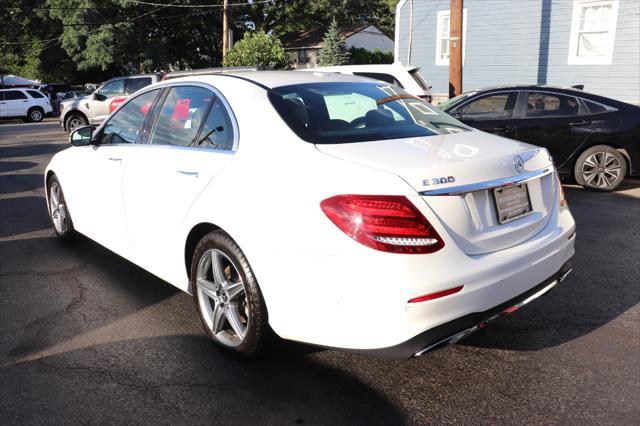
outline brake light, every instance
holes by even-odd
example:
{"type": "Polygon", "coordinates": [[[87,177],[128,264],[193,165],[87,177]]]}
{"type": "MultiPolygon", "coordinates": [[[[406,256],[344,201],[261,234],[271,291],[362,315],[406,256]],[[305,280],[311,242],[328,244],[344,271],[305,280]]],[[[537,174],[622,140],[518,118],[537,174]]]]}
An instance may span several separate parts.
{"type": "Polygon", "coordinates": [[[424,216],[420,212],[405,196],[347,195],[337,195],[321,202],[320,207],[330,220],[341,230],[355,240],[366,246],[377,250],[396,253],[417,254],[432,253],[444,247],[444,242],[424,216]]]}

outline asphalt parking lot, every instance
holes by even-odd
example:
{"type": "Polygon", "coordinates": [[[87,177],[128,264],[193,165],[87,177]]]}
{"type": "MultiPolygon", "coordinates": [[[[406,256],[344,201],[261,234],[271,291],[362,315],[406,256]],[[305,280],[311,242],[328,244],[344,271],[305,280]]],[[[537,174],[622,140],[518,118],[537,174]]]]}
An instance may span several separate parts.
{"type": "Polygon", "coordinates": [[[53,236],[45,207],[42,173],[51,155],[67,146],[66,136],[54,121],[32,124],[0,123],[0,424],[116,423],[121,424],[505,424],[639,424],[640,408],[640,180],[628,180],[616,194],[591,193],[570,185],[565,190],[578,226],[574,272],[557,290],[458,344],[421,359],[391,361],[285,343],[274,346],[270,355],[253,362],[240,361],[222,354],[206,339],[190,297],[87,239],[80,238],[70,244],[59,243],[53,236]]]}

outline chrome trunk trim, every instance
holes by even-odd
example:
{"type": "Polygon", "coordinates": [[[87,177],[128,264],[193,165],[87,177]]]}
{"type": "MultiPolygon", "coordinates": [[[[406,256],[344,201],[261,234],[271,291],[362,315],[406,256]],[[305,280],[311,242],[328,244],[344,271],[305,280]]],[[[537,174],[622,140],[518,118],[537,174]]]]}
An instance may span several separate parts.
{"type": "Polygon", "coordinates": [[[418,193],[424,196],[461,195],[472,192],[482,191],[505,186],[515,185],[537,179],[549,174],[554,171],[553,167],[549,167],[544,169],[532,172],[523,173],[519,175],[487,181],[463,185],[453,186],[443,188],[426,190],[418,193]]]}

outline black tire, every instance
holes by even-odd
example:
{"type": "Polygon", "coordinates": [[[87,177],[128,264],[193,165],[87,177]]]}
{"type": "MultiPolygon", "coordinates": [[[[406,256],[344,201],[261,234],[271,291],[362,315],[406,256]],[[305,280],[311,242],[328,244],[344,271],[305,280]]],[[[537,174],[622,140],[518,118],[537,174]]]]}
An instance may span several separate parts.
{"type": "Polygon", "coordinates": [[[625,178],[627,171],[627,164],[623,155],[615,149],[606,145],[596,145],[584,151],[578,158],[574,167],[574,176],[577,183],[588,190],[605,192],[613,190],[619,186],[625,178]]]}
{"type": "Polygon", "coordinates": [[[88,122],[85,117],[80,114],[76,113],[70,113],[68,117],[65,120],[65,127],[69,133],[77,128],[87,126],[88,122]]]}
{"type": "MultiPolygon", "coordinates": [[[[266,305],[253,272],[243,252],[232,238],[223,231],[219,230],[205,235],[197,244],[191,264],[190,275],[191,287],[193,291],[194,301],[204,328],[211,339],[221,348],[236,355],[252,358],[258,355],[268,339],[270,329],[268,325],[268,317],[266,305]],[[226,260],[231,262],[244,286],[243,312],[247,314],[245,318],[246,333],[243,339],[236,339],[237,344],[231,345],[219,337],[228,331],[219,332],[217,336],[207,322],[203,308],[207,302],[215,312],[216,302],[200,291],[197,277],[201,261],[206,253],[208,257],[212,250],[222,252],[226,260]]],[[[229,272],[229,281],[232,281],[230,271],[225,268],[225,275],[229,272]]],[[[231,328],[225,313],[225,319],[227,326],[231,328]]]]}
{"type": "Polygon", "coordinates": [[[43,120],[44,118],[44,111],[42,108],[38,107],[33,107],[28,110],[27,117],[27,121],[30,122],[39,122],[43,120]]]}
{"type": "Polygon", "coordinates": [[[55,175],[51,175],[47,183],[47,190],[48,210],[54,232],[59,239],[67,241],[71,239],[76,233],[64,196],[60,183],[55,175]],[[59,203],[56,209],[55,202],[52,193],[56,186],[59,190],[59,203]],[[64,225],[60,226],[54,216],[56,213],[65,218],[60,222],[64,225]],[[60,202],[62,205],[62,211],[61,209],[60,202]]]}

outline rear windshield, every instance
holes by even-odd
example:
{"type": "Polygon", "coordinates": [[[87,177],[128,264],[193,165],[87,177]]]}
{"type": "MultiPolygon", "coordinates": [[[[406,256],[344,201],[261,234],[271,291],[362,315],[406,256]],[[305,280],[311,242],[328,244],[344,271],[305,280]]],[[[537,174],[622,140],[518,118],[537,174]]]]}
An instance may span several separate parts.
{"type": "Polygon", "coordinates": [[[288,126],[303,140],[316,144],[326,144],[360,142],[436,135],[468,131],[472,129],[431,105],[395,86],[372,83],[337,83],[333,82],[295,85],[274,88],[268,93],[271,103],[288,126]]]}

